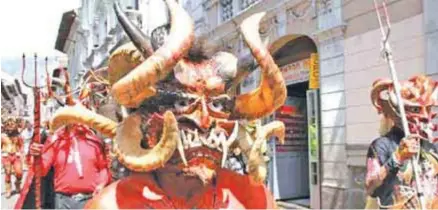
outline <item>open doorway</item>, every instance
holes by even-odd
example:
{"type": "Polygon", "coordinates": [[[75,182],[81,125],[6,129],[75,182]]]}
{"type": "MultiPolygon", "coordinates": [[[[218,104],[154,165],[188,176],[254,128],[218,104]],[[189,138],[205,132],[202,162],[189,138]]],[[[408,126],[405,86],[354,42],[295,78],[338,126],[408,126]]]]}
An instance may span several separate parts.
{"type": "Polygon", "coordinates": [[[308,118],[308,100],[307,96],[309,88],[309,76],[312,54],[316,54],[317,50],[313,40],[306,36],[300,36],[287,42],[278,50],[274,54],[274,58],[282,73],[287,86],[287,98],[285,104],[274,113],[274,119],[281,121],[286,125],[286,136],[284,145],[277,143],[271,142],[273,154],[273,158],[270,164],[270,187],[274,194],[275,199],[285,202],[299,205],[307,208],[311,207],[311,187],[309,171],[309,163],[308,118]]]}

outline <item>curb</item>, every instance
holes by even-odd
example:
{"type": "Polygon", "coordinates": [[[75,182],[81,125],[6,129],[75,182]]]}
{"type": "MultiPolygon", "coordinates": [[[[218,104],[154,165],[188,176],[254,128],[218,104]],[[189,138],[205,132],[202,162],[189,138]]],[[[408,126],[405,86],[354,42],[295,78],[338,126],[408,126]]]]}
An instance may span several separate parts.
{"type": "Polygon", "coordinates": [[[278,207],[286,209],[310,209],[308,208],[297,204],[291,203],[289,203],[281,201],[277,201],[276,204],[277,202],[278,207]]]}

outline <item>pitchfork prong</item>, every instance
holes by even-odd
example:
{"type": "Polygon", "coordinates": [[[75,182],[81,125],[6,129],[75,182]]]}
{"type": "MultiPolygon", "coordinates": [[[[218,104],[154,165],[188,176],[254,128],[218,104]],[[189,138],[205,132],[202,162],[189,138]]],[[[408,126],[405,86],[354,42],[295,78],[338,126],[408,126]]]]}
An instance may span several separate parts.
{"type": "MultiPolygon", "coordinates": [[[[36,86],[39,85],[35,83],[35,85],[29,85],[24,79],[24,74],[26,66],[26,62],[25,55],[23,52],[22,61],[22,66],[21,79],[23,84],[27,87],[33,89],[35,88],[40,89],[46,87],[44,86],[36,86]]],[[[35,52],[34,57],[35,69],[35,73],[37,69],[37,55],[35,52]]],[[[37,81],[37,74],[35,74],[35,81],[37,81]]]]}

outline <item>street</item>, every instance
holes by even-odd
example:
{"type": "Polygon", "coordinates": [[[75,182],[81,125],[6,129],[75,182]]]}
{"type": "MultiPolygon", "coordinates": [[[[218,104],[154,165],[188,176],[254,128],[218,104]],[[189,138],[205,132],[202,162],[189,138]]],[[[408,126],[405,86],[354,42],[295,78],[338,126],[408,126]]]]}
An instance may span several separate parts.
{"type": "MultiPolygon", "coordinates": [[[[12,188],[13,192],[13,195],[8,199],[6,198],[5,193],[4,174],[2,170],[1,176],[1,180],[2,184],[1,185],[1,209],[13,209],[16,202],[19,196],[19,193],[15,193],[14,190],[15,190],[14,187],[12,188]]],[[[27,174],[27,171],[24,171],[24,177],[23,175],[22,186],[27,174]]],[[[12,181],[12,185],[14,185],[13,183],[15,182],[15,178],[13,176],[12,181]]]]}

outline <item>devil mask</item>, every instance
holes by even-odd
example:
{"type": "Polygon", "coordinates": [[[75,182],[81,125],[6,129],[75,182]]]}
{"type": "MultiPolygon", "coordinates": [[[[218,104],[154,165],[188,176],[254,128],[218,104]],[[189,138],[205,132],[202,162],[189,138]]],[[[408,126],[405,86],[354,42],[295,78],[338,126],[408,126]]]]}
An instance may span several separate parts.
{"type": "MultiPolygon", "coordinates": [[[[238,58],[228,52],[216,52],[210,56],[193,46],[194,40],[193,22],[184,9],[173,0],[166,1],[171,17],[170,32],[164,44],[157,49],[153,43],[128,19],[117,4],[114,6],[117,18],[132,42],[119,47],[110,57],[108,69],[108,79],[111,86],[111,94],[119,105],[129,108],[130,114],[119,124],[79,106],[73,108],[60,110],[52,121],[53,129],[68,123],[76,122],[88,124],[97,130],[114,138],[114,150],[119,160],[131,170],[146,172],[170,165],[182,168],[189,166],[203,165],[213,170],[223,166],[231,145],[239,144],[239,120],[255,120],[269,115],[284,103],[286,96],[286,88],[282,75],[269,52],[263,44],[258,33],[259,23],[265,13],[257,13],[242,22],[241,31],[244,39],[261,69],[262,75],[260,86],[252,92],[240,95],[229,94],[228,87],[238,82],[236,78],[240,71],[238,58]]],[[[258,153],[261,148],[251,148],[249,152],[258,153]]],[[[284,131],[284,125],[280,125],[281,129],[276,131],[284,131]]],[[[261,147],[261,143],[253,146],[261,147]]]]}
{"type": "MultiPolygon", "coordinates": [[[[437,82],[428,77],[422,75],[420,76],[415,76],[408,80],[401,83],[401,95],[404,104],[410,132],[413,134],[418,134],[427,139],[433,142],[437,141],[433,137],[433,131],[437,130],[437,125],[433,123],[433,119],[437,114],[433,112],[432,107],[438,105],[437,99],[438,93],[437,82]]],[[[390,80],[377,80],[373,85],[371,96],[373,104],[379,112],[384,114],[388,118],[392,119],[396,126],[402,128],[402,124],[393,82],[390,80]]]]}

